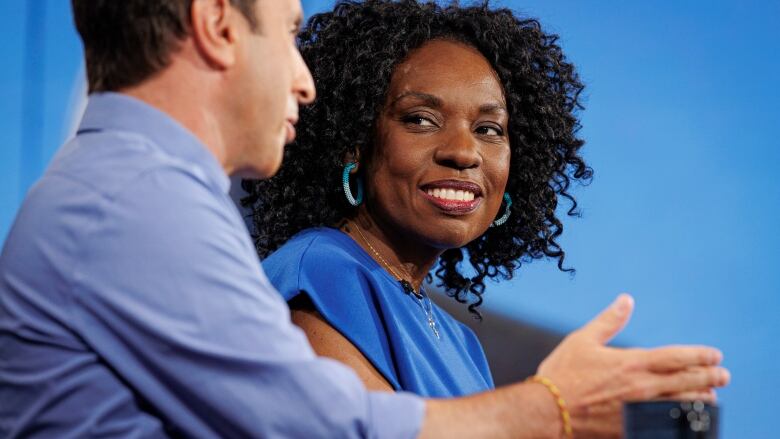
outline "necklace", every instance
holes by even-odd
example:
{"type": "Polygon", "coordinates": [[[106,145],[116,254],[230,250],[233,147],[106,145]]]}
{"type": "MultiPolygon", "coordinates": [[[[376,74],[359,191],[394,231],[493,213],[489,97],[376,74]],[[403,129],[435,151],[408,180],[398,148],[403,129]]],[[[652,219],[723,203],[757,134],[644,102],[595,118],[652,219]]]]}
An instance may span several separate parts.
{"type": "Polygon", "coordinates": [[[400,283],[405,293],[409,294],[410,293],[414,294],[417,298],[422,298],[422,294],[416,290],[414,288],[410,282],[398,274],[393,268],[371,244],[362,232],[360,228],[356,223],[352,222],[355,226],[355,228],[363,241],[382,264],[400,283]]]}
{"type": "Polygon", "coordinates": [[[433,312],[431,302],[428,296],[424,295],[420,297],[416,295],[414,296],[422,308],[427,318],[427,322],[433,333],[437,339],[440,339],[440,335],[433,317],[433,312]]]}
{"type": "Polygon", "coordinates": [[[362,232],[361,228],[355,223],[351,221],[354,224],[355,228],[363,241],[384,267],[399,283],[406,294],[411,294],[419,304],[423,310],[426,316],[428,325],[438,340],[440,336],[433,314],[433,311],[430,299],[423,291],[421,287],[419,291],[415,290],[410,282],[398,274],[377,250],[373,246],[362,232]]]}

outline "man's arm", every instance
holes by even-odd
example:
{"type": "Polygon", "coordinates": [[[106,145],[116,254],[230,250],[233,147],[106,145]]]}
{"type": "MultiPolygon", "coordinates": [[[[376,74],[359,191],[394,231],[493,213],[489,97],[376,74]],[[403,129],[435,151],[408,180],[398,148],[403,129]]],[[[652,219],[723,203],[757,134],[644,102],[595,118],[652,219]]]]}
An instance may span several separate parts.
{"type": "Polygon", "coordinates": [[[370,394],[350,370],[338,363],[316,357],[300,331],[290,323],[288,307],[264,277],[239,215],[226,196],[216,194],[196,176],[171,166],[147,172],[114,196],[105,198],[103,219],[84,234],[84,255],[80,255],[71,297],[73,321],[87,342],[119,376],[171,426],[189,436],[256,437],[412,437],[417,433],[423,414],[423,402],[407,394],[370,394]]]}
{"type": "MultiPolygon", "coordinates": [[[[370,393],[349,369],[336,362],[315,357],[303,334],[290,323],[288,307],[265,279],[240,218],[230,200],[213,193],[195,177],[172,167],[149,172],[106,203],[105,221],[92,228],[84,238],[89,243],[76,271],[82,273],[73,287],[73,317],[85,338],[115,371],[169,423],[191,435],[313,437],[410,437],[417,434],[423,417],[423,401],[406,394],[370,393]]],[[[629,320],[624,298],[582,329],[569,336],[539,369],[560,387],[572,413],[575,430],[586,437],[610,437],[619,434],[621,401],[696,392],[703,394],[727,381],[715,366],[719,361],[708,347],[652,350],[619,350],[604,345],[629,320]]],[[[546,388],[538,384],[523,383],[457,400],[430,400],[425,403],[423,437],[560,437],[560,412],[546,388]]]]}
{"type": "MultiPolygon", "coordinates": [[[[582,328],[570,334],[541,364],[537,373],[548,378],[558,387],[570,413],[575,438],[616,438],[622,436],[622,404],[626,401],[659,399],[698,399],[712,402],[715,397],[712,388],[726,385],[729,380],[729,372],[718,366],[723,356],[716,349],[702,346],[675,346],[652,349],[620,349],[605,346],[627,323],[633,310],[633,299],[623,294],[609,307],[582,328]]],[[[563,438],[562,418],[557,403],[544,385],[528,382],[504,387],[495,391],[450,401],[429,401],[421,437],[484,438],[563,438]]]]}

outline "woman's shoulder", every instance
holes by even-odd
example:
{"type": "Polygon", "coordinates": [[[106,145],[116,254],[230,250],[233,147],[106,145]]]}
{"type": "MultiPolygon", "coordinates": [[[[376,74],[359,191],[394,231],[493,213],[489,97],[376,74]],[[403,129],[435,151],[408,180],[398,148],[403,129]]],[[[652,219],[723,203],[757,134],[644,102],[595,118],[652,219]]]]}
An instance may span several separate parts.
{"type": "Polygon", "coordinates": [[[272,283],[288,302],[304,296],[321,316],[323,320],[341,334],[364,355],[395,389],[400,388],[393,364],[390,342],[382,324],[384,311],[374,297],[380,290],[377,273],[382,270],[351,237],[336,229],[330,228],[305,229],[293,237],[269,257],[263,264],[268,269],[268,276],[272,283]]]}
{"type": "Polygon", "coordinates": [[[323,227],[307,229],[298,233],[263,261],[263,268],[271,282],[288,301],[303,290],[310,294],[325,293],[334,288],[341,289],[355,287],[364,277],[355,274],[364,272],[367,264],[364,252],[349,236],[336,229],[323,227]]]}
{"type": "Polygon", "coordinates": [[[274,269],[280,265],[288,266],[292,264],[300,268],[314,265],[315,268],[333,267],[356,264],[358,260],[354,241],[347,235],[337,229],[326,227],[320,227],[306,229],[298,233],[270,255],[262,262],[265,270],[274,269]]]}

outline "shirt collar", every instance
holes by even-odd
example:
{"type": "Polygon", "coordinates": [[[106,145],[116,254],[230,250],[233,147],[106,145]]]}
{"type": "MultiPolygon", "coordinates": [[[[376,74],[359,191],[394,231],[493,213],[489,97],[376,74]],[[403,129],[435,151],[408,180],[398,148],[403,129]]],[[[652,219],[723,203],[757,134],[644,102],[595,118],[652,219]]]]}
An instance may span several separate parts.
{"type": "Polygon", "coordinates": [[[228,193],[230,186],[230,180],[216,158],[196,136],[167,114],[140,100],[121,93],[106,92],[91,94],[78,131],[95,130],[114,130],[138,133],[151,140],[154,145],[164,152],[173,156],[193,163],[202,167],[223,193],[228,193]]]}

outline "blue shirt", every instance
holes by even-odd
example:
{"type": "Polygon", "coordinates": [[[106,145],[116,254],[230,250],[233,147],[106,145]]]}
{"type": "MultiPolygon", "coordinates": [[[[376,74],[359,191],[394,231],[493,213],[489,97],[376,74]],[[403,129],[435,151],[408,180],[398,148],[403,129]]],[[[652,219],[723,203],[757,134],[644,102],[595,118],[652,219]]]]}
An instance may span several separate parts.
{"type": "Polygon", "coordinates": [[[485,356],[480,344],[473,332],[425,297],[418,299],[415,295],[405,293],[399,282],[358,245],[351,237],[335,229],[321,228],[306,230],[296,235],[264,261],[263,265],[272,283],[288,301],[300,294],[306,294],[322,317],[351,342],[396,390],[403,390],[430,397],[445,397],[460,396],[492,389],[493,382],[485,356]],[[436,332],[430,325],[429,316],[434,318],[436,332]]]}
{"type": "Polygon", "coordinates": [[[229,180],[212,154],[190,133],[165,114],[128,96],[108,93],[91,96],[77,137],[63,147],[25,200],[0,256],[0,437],[163,437],[176,434],[192,437],[414,437],[421,424],[425,404],[411,394],[369,393],[350,369],[332,360],[316,358],[303,333],[290,323],[288,306],[266,280],[240,215],[228,195],[229,180]]]}

